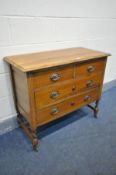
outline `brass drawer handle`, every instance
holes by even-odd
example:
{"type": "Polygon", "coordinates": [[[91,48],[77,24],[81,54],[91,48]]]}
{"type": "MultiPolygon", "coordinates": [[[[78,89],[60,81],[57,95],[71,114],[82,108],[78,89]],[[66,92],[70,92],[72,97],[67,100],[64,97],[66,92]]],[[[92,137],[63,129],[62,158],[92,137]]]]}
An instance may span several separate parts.
{"type": "Polygon", "coordinates": [[[89,65],[87,69],[88,72],[91,73],[96,69],[91,65],[89,65]]]}
{"type": "Polygon", "coordinates": [[[53,73],[50,77],[51,80],[54,81],[58,81],[60,79],[60,75],[57,73],[53,73]]]}
{"type": "Polygon", "coordinates": [[[91,100],[91,97],[88,95],[84,97],[84,101],[87,101],[91,100]]]}
{"type": "Polygon", "coordinates": [[[51,111],[51,114],[54,115],[58,113],[59,111],[60,110],[56,107],[53,107],[51,111]]]}
{"type": "Polygon", "coordinates": [[[54,99],[56,98],[60,95],[58,91],[55,91],[51,93],[50,97],[53,99],[54,99]]]}
{"type": "Polygon", "coordinates": [[[93,80],[88,80],[86,84],[87,87],[92,87],[93,85],[93,80]]]}

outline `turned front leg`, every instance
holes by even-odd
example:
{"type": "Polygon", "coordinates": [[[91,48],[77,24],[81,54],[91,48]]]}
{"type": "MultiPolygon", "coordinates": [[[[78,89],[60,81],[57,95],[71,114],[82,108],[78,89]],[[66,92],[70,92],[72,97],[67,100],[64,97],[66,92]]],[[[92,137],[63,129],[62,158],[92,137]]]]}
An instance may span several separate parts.
{"type": "Polygon", "coordinates": [[[95,104],[94,117],[99,117],[97,115],[99,111],[99,104],[100,100],[97,100],[95,103],[95,104]]]}
{"type": "Polygon", "coordinates": [[[38,149],[39,141],[35,130],[33,133],[32,131],[32,146],[34,151],[38,151],[38,149]]]}
{"type": "Polygon", "coordinates": [[[87,105],[88,107],[92,109],[94,113],[94,117],[98,118],[96,117],[99,117],[97,115],[99,111],[99,104],[100,100],[96,100],[98,101],[95,101],[95,106],[89,105],[87,105]]]}
{"type": "Polygon", "coordinates": [[[19,125],[19,127],[23,128],[26,133],[29,137],[31,139],[33,150],[37,151],[39,141],[37,136],[36,129],[34,130],[31,129],[30,125],[24,117],[19,113],[18,112],[17,121],[19,125]]]}

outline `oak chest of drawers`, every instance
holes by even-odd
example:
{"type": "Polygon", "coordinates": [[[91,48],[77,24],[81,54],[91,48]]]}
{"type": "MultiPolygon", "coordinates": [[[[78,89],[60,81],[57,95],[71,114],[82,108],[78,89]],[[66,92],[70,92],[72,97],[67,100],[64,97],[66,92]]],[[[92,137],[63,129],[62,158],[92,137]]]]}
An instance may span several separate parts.
{"type": "Polygon", "coordinates": [[[9,63],[12,77],[12,81],[14,89],[15,99],[16,108],[18,113],[17,118],[19,125],[24,129],[31,139],[32,141],[33,148],[36,149],[38,143],[38,139],[36,133],[37,126],[38,127],[65,115],[86,105],[94,110],[94,115],[97,116],[98,109],[98,105],[101,95],[103,81],[107,57],[111,55],[106,53],[83,48],[71,48],[67,49],[28,54],[12,56],[3,59],[9,63]],[[95,106],[89,105],[93,102],[95,102],[95,106]]]}

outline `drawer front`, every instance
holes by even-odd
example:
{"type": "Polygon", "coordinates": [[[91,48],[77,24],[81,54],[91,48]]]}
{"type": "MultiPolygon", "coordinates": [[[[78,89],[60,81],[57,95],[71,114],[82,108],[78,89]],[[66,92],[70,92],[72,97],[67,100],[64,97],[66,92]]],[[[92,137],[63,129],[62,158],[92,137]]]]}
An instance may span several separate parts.
{"type": "Polygon", "coordinates": [[[98,73],[100,74],[94,74],[89,77],[87,75],[85,78],[81,79],[77,79],[76,82],[76,88],[78,92],[79,93],[83,91],[84,92],[90,90],[90,89],[102,86],[103,78],[103,73],[98,73]]]}
{"type": "Polygon", "coordinates": [[[77,95],[70,98],[66,100],[65,101],[55,105],[53,105],[42,110],[37,110],[37,120],[38,126],[46,123],[53,120],[58,118],[64,115],[77,109],[94,101],[99,99],[100,95],[100,89],[98,88],[95,89],[90,91],[77,96],[77,95]]]}
{"type": "Polygon", "coordinates": [[[71,80],[73,81],[67,82],[69,83],[64,83],[52,86],[49,86],[36,91],[35,92],[35,98],[36,108],[42,108],[48,106],[49,106],[58,102],[58,101],[63,99],[69,96],[73,95],[77,92],[76,87],[75,81],[71,80]]]}
{"type": "Polygon", "coordinates": [[[106,63],[106,58],[105,58],[101,60],[90,61],[85,63],[81,63],[77,65],[76,64],[75,76],[77,79],[84,78],[82,77],[90,76],[94,74],[96,74],[100,72],[104,72],[106,63]]]}
{"type": "Polygon", "coordinates": [[[43,71],[38,73],[34,73],[32,76],[33,89],[34,88],[39,88],[43,86],[47,86],[47,85],[59,83],[63,81],[73,79],[74,77],[74,65],[68,65],[70,66],[65,66],[56,68],[52,68],[48,70],[43,71]]]}

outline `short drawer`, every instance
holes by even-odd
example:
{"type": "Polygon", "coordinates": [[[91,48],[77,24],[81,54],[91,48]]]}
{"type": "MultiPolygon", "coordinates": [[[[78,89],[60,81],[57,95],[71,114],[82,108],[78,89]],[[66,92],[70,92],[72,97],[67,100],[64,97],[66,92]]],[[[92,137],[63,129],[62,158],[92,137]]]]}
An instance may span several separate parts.
{"type": "Polygon", "coordinates": [[[89,77],[87,76],[81,79],[77,79],[76,82],[76,88],[78,93],[87,91],[93,88],[100,87],[102,86],[103,78],[103,73],[97,73],[99,74],[94,74],[89,77]]]}
{"type": "Polygon", "coordinates": [[[77,92],[76,87],[75,81],[74,80],[64,83],[52,86],[48,86],[35,91],[35,100],[36,108],[38,109],[43,108],[47,106],[49,106],[56,103],[60,100],[67,98],[68,96],[72,96],[73,95],[77,92]]]}
{"type": "Polygon", "coordinates": [[[100,72],[104,72],[106,63],[106,58],[104,58],[100,60],[89,61],[84,63],[77,64],[76,67],[75,73],[75,77],[79,79],[87,76],[92,76],[90,75],[96,74],[100,72]]]}
{"type": "Polygon", "coordinates": [[[39,126],[53,120],[58,118],[81,107],[91,103],[92,102],[93,102],[99,99],[100,95],[100,89],[96,88],[96,89],[80,95],[71,97],[63,102],[59,103],[55,105],[53,105],[42,110],[37,110],[37,122],[38,126],[39,126]]]}
{"type": "Polygon", "coordinates": [[[66,80],[69,80],[74,78],[74,66],[72,65],[67,65],[69,66],[64,66],[56,68],[53,68],[46,70],[38,72],[32,74],[32,78],[33,88],[39,88],[44,86],[56,84],[62,82],[66,80]]]}

